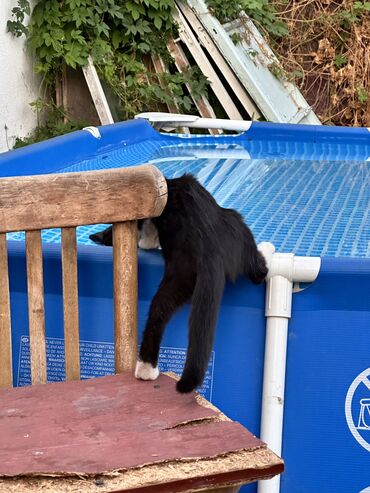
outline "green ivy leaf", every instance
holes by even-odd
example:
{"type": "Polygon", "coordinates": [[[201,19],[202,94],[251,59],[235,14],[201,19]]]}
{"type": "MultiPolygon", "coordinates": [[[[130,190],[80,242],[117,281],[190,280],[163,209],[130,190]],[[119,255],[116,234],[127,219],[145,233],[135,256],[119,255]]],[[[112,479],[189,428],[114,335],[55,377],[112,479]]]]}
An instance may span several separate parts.
{"type": "Polygon", "coordinates": [[[150,45],[144,42],[142,42],[138,44],[138,49],[144,53],[148,53],[149,52],[151,47],[150,46],[150,45]]]}
{"type": "Polygon", "coordinates": [[[162,26],[162,19],[158,16],[157,15],[154,19],[154,24],[157,29],[160,30],[162,26]]]}
{"type": "Polygon", "coordinates": [[[140,17],[140,12],[137,10],[131,10],[131,13],[133,20],[137,21],[140,17]]]}
{"type": "Polygon", "coordinates": [[[113,32],[112,39],[113,48],[116,49],[118,48],[121,40],[121,35],[120,31],[116,30],[113,32]]]}

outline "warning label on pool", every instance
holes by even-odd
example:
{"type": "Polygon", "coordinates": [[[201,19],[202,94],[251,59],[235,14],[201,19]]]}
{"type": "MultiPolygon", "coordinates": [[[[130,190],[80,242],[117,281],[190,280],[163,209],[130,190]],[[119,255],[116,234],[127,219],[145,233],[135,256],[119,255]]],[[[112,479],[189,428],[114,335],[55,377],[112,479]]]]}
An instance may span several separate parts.
{"type": "MultiPolygon", "coordinates": [[[[182,373],[183,365],[184,367],[186,356],[186,349],[180,348],[162,347],[160,351],[159,360],[159,368],[164,372],[171,371],[179,375],[182,373]]],[[[212,352],[205,379],[202,385],[198,390],[198,392],[209,400],[212,400],[213,369],[214,365],[214,350],[212,352]]]]}
{"type": "MultiPolygon", "coordinates": [[[[81,378],[84,379],[107,375],[114,373],[114,347],[113,343],[98,342],[90,341],[80,341],[81,367],[81,378]]],[[[63,339],[55,338],[46,338],[47,360],[47,370],[49,382],[64,380],[65,376],[64,353],[64,343],[63,339]]],[[[186,349],[182,348],[162,347],[160,352],[159,361],[159,366],[162,372],[171,371],[177,374],[181,374],[185,361],[186,355],[186,349]]],[[[20,343],[20,352],[18,368],[18,387],[31,384],[30,361],[30,349],[28,336],[22,336],[20,343]]],[[[211,401],[212,395],[213,374],[214,358],[214,351],[212,353],[206,376],[203,384],[198,392],[211,401]]]]}

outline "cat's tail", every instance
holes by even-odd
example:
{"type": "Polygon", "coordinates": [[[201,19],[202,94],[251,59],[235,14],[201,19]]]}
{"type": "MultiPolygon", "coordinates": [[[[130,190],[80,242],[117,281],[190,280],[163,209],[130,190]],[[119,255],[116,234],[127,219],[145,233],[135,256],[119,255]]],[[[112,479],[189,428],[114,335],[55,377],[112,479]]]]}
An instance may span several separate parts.
{"type": "Polygon", "coordinates": [[[181,378],[177,383],[176,389],[182,393],[187,393],[192,391],[197,387],[201,385],[204,379],[212,349],[219,308],[225,283],[225,277],[223,264],[221,259],[217,258],[210,258],[201,268],[197,275],[196,283],[192,298],[192,308],[189,323],[189,341],[186,360],[183,372],[181,378]]]}

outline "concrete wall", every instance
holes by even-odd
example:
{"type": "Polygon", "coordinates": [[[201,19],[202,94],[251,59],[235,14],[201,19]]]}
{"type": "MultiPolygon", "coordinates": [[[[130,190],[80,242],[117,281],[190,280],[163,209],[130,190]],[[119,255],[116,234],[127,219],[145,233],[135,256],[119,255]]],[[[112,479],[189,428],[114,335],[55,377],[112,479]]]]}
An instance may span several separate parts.
{"type": "Polygon", "coordinates": [[[0,0],[0,152],[4,152],[12,148],[16,137],[25,137],[36,125],[36,117],[30,105],[31,102],[36,100],[39,96],[40,84],[40,79],[33,73],[33,59],[27,51],[25,45],[25,37],[16,38],[11,34],[7,32],[6,26],[7,20],[11,19],[11,9],[17,4],[17,0],[0,0]]]}

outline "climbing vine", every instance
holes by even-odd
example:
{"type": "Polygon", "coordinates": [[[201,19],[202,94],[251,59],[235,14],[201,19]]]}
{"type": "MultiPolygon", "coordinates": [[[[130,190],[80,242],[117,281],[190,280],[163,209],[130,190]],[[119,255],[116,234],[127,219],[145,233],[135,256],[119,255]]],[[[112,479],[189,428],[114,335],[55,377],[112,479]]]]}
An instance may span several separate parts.
{"type": "MultiPolygon", "coordinates": [[[[16,36],[26,35],[29,46],[33,49],[37,59],[36,72],[42,74],[44,81],[52,87],[56,78],[66,64],[74,69],[86,65],[88,57],[91,53],[99,74],[119,100],[119,115],[121,119],[127,119],[144,110],[163,110],[165,104],[174,103],[180,111],[189,112],[194,110],[186,88],[190,86],[192,95],[196,98],[207,93],[207,81],[198,68],[193,68],[184,73],[179,73],[172,69],[173,62],[167,51],[166,42],[170,37],[176,37],[176,26],[173,20],[174,0],[37,0],[32,12],[29,0],[17,0],[17,4],[12,11],[12,18],[8,23],[8,30],[16,36]],[[162,74],[158,75],[148,68],[151,55],[160,56],[168,69],[162,74]],[[28,27],[24,22],[26,15],[31,15],[28,27]]],[[[285,26],[276,17],[267,0],[241,0],[234,4],[223,0],[208,0],[209,7],[224,21],[234,18],[243,10],[277,37],[285,33],[285,26]]],[[[42,131],[37,131],[36,139],[48,128],[52,130],[56,124],[59,130],[75,128],[75,122],[71,125],[67,114],[63,112],[63,122],[57,124],[55,105],[45,104],[48,116],[42,131]]]]}
{"type": "Polygon", "coordinates": [[[56,106],[56,104],[52,101],[48,101],[40,98],[30,104],[36,115],[37,123],[36,127],[30,135],[24,138],[17,137],[15,141],[14,148],[19,148],[33,143],[38,142],[54,137],[81,129],[89,125],[89,122],[81,120],[77,121],[66,114],[64,108],[56,106]]]}
{"type": "Polygon", "coordinates": [[[176,34],[176,27],[173,22],[172,15],[175,0],[39,0],[32,11],[28,0],[18,0],[17,6],[12,9],[12,18],[8,23],[8,30],[16,36],[26,35],[28,43],[36,55],[36,72],[42,74],[44,82],[50,86],[55,83],[56,77],[65,64],[74,69],[86,65],[88,56],[92,55],[98,72],[113,93],[118,97],[120,118],[127,119],[142,111],[162,110],[165,103],[175,103],[180,111],[192,111],[192,102],[187,92],[186,86],[191,87],[192,95],[196,98],[207,91],[207,80],[198,69],[190,69],[184,73],[171,73],[172,60],[169,55],[166,46],[166,41],[176,34]],[[151,55],[161,56],[168,69],[164,74],[155,74],[148,68],[151,55]],[[31,13],[29,25],[24,26],[24,17],[31,13]]]}
{"type": "MultiPolygon", "coordinates": [[[[165,42],[171,37],[176,37],[176,26],[173,21],[174,0],[37,0],[32,11],[28,0],[18,0],[8,24],[8,30],[16,36],[26,35],[30,46],[36,54],[36,70],[47,84],[52,85],[64,64],[76,68],[84,66],[90,53],[93,57],[99,73],[120,101],[120,118],[126,119],[143,110],[162,110],[165,103],[175,103],[180,111],[188,112],[194,110],[185,86],[191,87],[193,95],[198,96],[207,92],[207,81],[197,68],[182,74],[175,72],[165,42]],[[168,70],[159,76],[150,70],[148,61],[153,54],[162,57],[168,70]],[[27,15],[31,15],[28,27],[24,22],[27,15]]],[[[277,77],[293,78],[324,123],[370,126],[370,2],[354,0],[238,0],[231,2],[224,0],[207,0],[210,10],[223,23],[236,19],[244,12],[250,16],[269,41],[282,64],[270,68],[277,77]]],[[[68,116],[64,112],[63,121],[69,125],[68,116]]]]}

